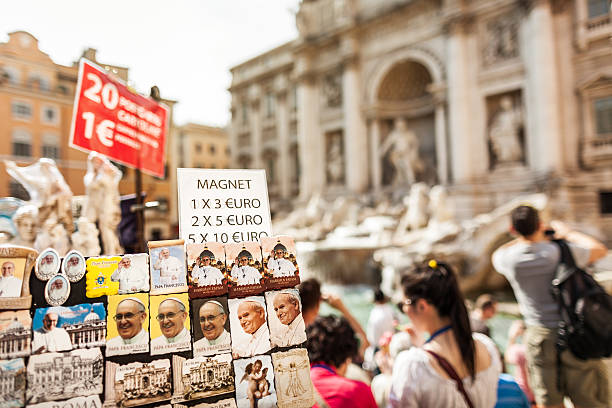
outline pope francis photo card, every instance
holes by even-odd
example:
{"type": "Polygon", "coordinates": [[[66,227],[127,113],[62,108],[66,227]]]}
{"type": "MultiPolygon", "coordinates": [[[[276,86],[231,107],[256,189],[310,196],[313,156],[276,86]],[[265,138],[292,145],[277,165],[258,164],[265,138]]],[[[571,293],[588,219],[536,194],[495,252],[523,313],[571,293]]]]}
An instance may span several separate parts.
{"type": "Polygon", "coordinates": [[[131,407],[152,404],[161,401],[169,400],[171,397],[171,382],[170,359],[158,359],[148,363],[136,362],[120,365],[107,361],[106,370],[106,377],[105,406],[131,407]]]}
{"type": "Polygon", "coordinates": [[[106,356],[111,356],[132,354],[139,353],[145,353],[149,351],[149,294],[139,293],[128,295],[116,295],[108,297],[107,314],[107,331],[106,356]]]}
{"type": "Polygon", "coordinates": [[[187,292],[188,289],[186,271],[186,263],[184,245],[184,240],[178,238],[177,240],[153,241],[148,241],[150,267],[151,273],[151,295],[187,292]]]}
{"type": "Polygon", "coordinates": [[[299,345],[306,341],[305,325],[302,314],[301,302],[298,289],[285,289],[277,291],[270,291],[265,293],[268,315],[268,323],[270,331],[271,347],[287,347],[299,345]]]}
{"type": "Polygon", "coordinates": [[[21,310],[19,311],[10,311],[0,312],[0,359],[8,359],[29,356],[31,352],[32,320],[28,310],[21,310]]]}
{"type": "Polygon", "coordinates": [[[262,293],[265,289],[265,285],[263,277],[263,269],[261,252],[261,248],[258,242],[244,241],[246,242],[225,244],[226,262],[229,272],[230,283],[228,289],[230,298],[256,295],[262,293]]]}
{"type": "Polygon", "coordinates": [[[82,279],[85,274],[86,270],[86,263],[85,258],[80,252],[75,250],[69,251],[63,259],[61,270],[64,275],[66,275],[70,282],[75,283],[82,279]]]}
{"type": "Polygon", "coordinates": [[[202,356],[191,359],[186,359],[177,355],[172,356],[173,360],[172,362],[174,385],[174,394],[172,399],[172,403],[196,400],[233,393],[235,389],[234,382],[234,375],[232,363],[232,355],[229,353],[212,356],[202,356]]]}
{"type": "Polygon", "coordinates": [[[197,298],[210,297],[222,295],[227,293],[227,284],[225,260],[225,251],[223,245],[217,242],[210,242],[203,244],[186,244],[189,291],[190,298],[197,298]]]}
{"type": "Polygon", "coordinates": [[[27,365],[27,376],[28,380],[26,392],[27,405],[48,401],[53,401],[66,399],[79,396],[85,396],[103,393],[103,374],[104,362],[100,348],[92,348],[90,349],[82,349],[61,353],[47,353],[31,356],[27,365]]]}
{"type": "Polygon", "coordinates": [[[270,349],[270,334],[268,329],[266,307],[263,296],[252,296],[240,299],[229,299],[230,319],[232,346],[232,353],[234,358],[247,357],[268,352],[270,349]]]}
{"type": "Polygon", "coordinates": [[[294,239],[288,236],[279,236],[275,237],[263,237],[261,240],[262,253],[264,262],[264,270],[266,278],[266,289],[278,289],[291,288],[296,286],[300,283],[299,270],[296,258],[296,251],[294,239]]]}
{"type": "Polygon", "coordinates": [[[310,364],[306,348],[295,348],[285,352],[272,353],[272,360],[274,367],[274,371],[276,390],[279,408],[308,408],[313,406],[315,402],[313,392],[313,387],[310,376],[310,364]]]}
{"type": "Polygon", "coordinates": [[[35,309],[32,327],[34,334],[32,344],[32,354],[51,352],[69,351],[73,349],[106,346],[106,311],[102,303],[94,303],[92,304],[81,304],[69,307],[59,306],[35,309]]]}
{"type": "Polygon", "coordinates": [[[191,350],[192,342],[190,329],[189,308],[189,302],[187,293],[177,294],[153,296],[150,297],[150,307],[151,313],[150,322],[151,344],[151,355],[157,355],[191,350]]]}
{"type": "Polygon", "coordinates": [[[1,270],[0,279],[0,298],[16,298],[21,296],[23,282],[26,263],[26,258],[0,258],[0,266],[1,270]]]}
{"type": "Polygon", "coordinates": [[[118,294],[124,294],[149,291],[149,283],[150,279],[149,270],[148,254],[127,254],[122,256],[117,266],[117,268],[111,275],[111,282],[119,282],[118,294]]]}
{"type": "Polygon", "coordinates": [[[0,389],[0,399],[2,407],[23,407],[25,403],[26,373],[24,359],[22,358],[15,358],[17,359],[5,360],[0,360],[0,372],[4,380],[3,385],[0,389]]]}
{"type": "Polygon", "coordinates": [[[216,297],[205,299],[195,299],[191,301],[193,317],[193,334],[194,338],[193,349],[194,356],[210,355],[222,353],[231,352],[230,320],[227,297],[216,297]]]}
{"type": "Polygon", "coordinates": [[[89,298],[96,298],[105,295],[115,295],[118,293],[119,285],[119,281],[114,281],[110,278],[116,271],[122,259],[121,256],[103,256],[99,257],[91,257],[86,260],[86,296],[89,298]]]}
{"type": "Polygon", "coordinates": [[[238,408],[275,408],[277,401],[274,379],[274,374],[270,355],[257,355],[251,358],[239,359],[233,361],[236,378],[236,400],[238,408]]]}

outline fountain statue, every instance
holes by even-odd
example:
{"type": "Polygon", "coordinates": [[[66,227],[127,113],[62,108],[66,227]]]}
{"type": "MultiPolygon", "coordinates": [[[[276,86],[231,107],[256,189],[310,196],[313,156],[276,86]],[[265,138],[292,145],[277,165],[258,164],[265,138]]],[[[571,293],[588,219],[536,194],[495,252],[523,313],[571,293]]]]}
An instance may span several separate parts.
{"type": "Polygon", "coordinates": [[[85,256],[95,256],[100,255],[101,251],[98,238],[99,232],[95,224],[90,221],[85,217],[80,217],[77,221],[77,231],[72,234],[72,240],[73,248],[85,256]]]}
{"type": "Polygon", "coordinates": [[[105,157],[95,152],[90,152],[88,159],[87,170],[84,180],[87,198],[84,210],[84,216],[92,223],[98,222],[104,253],[110,255],[123,253],[117,234],[117,227],[121,219],[120,200],[118,185],[123,173],[116,167],[105,157]]]}

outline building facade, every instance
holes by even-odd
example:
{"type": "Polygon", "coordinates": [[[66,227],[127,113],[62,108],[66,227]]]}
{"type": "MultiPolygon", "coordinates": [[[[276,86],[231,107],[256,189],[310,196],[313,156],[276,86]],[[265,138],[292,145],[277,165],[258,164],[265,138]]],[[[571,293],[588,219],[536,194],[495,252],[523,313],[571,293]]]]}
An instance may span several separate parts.
{"type": "Polygon", "coordinates": [[[7,358],[12,358],[28,356],[30,353],[32,332],[30,328],[26,328],[19,322],[15,320],[8,329],[0,333],[0,358],[6,359],[7,358]]]}
{"type": "Polygon", "coordinates": [[[194,123],[188,123],[177,129],[179,150],[178,155],[178,167],[189,168],[200,168],[223,169],[231,167],[230,162],[229,145],[227,133],[224,128],[208,126],[194,123]]]}
{"type": "Polygon", "coordinates": [[[232,161],[243,167],[267,169],[272,199],[297,197],[303,201],[314,195],[369,194],[373,200],[407,190],[414,181],[446,185],[462,219],[487,211],[522,193],[546,192],[553,197],[555,214],[571,221],[599,227],[612,240],[612,31],[609,0],[375,0],[303,0],[296,16],[299,38],[232,68],[232,118],[230,134],[232,161]]]}
{"type": "MultiPolygon", "coordinates": [[[[38,41],[32,34],[22,31],[8,33],[9,41],[0,45],[0,140],[8,142],[0,144],[0,160],[11,160],[21,166],[31,164],[43,156],[53,159],[76,197],[86,192],[83,180],[87,166],[87,154],[68,146],[69,142],[72,111],[78,76],[78,61],[71,66],[58,65],[38,47],[38,41]]],[[[166,176],[162,179],[144,175],[142,185],[149,201],[157,200],[167,204],[164,210],[153,210],[146,213],[145,239],[175,238],[178,217],[176,203],[175,157],[167,153],[166,176]]],[[[4,166],[0,166],[1,177],[0,188],[0,197],[11,196],[24,199],[29,198],[23,188],[5,172],[4,166]]],[[[101,66],[127,83],[129,76],[129,68],[104,64],[96,59],[96,50],[90,48],[83,53],[84,57],[101,66]]],[[[119,187],[121,195],[135,193],[134,170],[120,166],[124,174],[119,187]]],[[[172,119],[172,107],[176,101],[161,100],[170,107],[170,116],[166,152],[175,150],[175,130],[172,119]]]]}

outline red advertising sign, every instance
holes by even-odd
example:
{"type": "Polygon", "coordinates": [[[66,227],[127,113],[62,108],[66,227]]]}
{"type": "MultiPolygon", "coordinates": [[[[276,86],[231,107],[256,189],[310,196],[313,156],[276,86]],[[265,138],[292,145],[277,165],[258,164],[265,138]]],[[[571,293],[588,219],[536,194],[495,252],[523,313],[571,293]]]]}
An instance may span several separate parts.
{"type": "Polygon", "coordinates": [[[111,159],[133,168],[139,168],[145,173],[160,177],[164,177],[165,144],[168,121],[168,108],[150,98],[131,92],[125,84],[88,60],[81,59],[71,129],[70,146],[85,151],[93,151],[103,154],[111,159]]]}

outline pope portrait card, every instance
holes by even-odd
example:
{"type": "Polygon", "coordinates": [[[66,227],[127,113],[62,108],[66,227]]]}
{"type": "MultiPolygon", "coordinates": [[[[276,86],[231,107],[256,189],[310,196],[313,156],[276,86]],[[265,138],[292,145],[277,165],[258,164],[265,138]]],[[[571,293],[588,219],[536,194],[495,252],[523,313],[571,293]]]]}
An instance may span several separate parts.
{"type": "Polygon", "coordinates": [[[288,236],[279,236],[275,237],[262,237],[261,242],[265,276],[267,289],[276,289],[291,288],[296,286],[300,283],[299,270],[296,258],[296,251],[294,239],[288,236]]]}
{"type": "Polygon", "coordinates": [[[32,354],[38,354],[48,352],[58,352],[81,348],[106,346],[106,311],[102,303],[95,303],[91,304],[81,304],[67,307],[61,306],[35,309],[32,327],[34,334],[32,344],[32,354]]]}
{"type": "Polygon", "coordinates": [[[194,339],[193,348],[194,356],[219,354],[231,351],[231,345],[230,324],[228,302],[227,297],[217,297],[205,299],[195,299],[191,301],[193,316],[193,333],[194,339]]]}
{"type": "Polygon", "coordinates": [[[115,271],[111,274],[110,278],[112,282],[118,282],[118,294],[124,294],[142,292],[149,292],[149,286],[150,277],[149,272],[149,263],[147,254],[127,254],[122,256],[115,271]]]}
{"type": "Polygon", "coordinates": [[[139,293],[128,295],[116,295],[108,297],[107,314],[107,331],[106,356],[112,356],[149,352],[149,294],[139,293]]]}
{"type": "Polygon", "coordinates": [[[189,314],[189,303],[187,293],[178,294],[150,296],[150,305],[151,314],[150,323],[151,345],[151,355],[156,355],[190,350],[192,345],[189,314]]]}
{"type": "Polygon", "coordinates": [[[225,259],[225,251],[223,245],[217,242],[208,242],[204,244],[186,244],[189,291],[190,298],[197,298],[218,296],[227,293],[227,283],[225,259]]]}
{"type": "Polygon", "coordinates": [[[296,289],[282,289],[284,290],[266,292],[265,295],[268,312],[268,323],[270,330],[271,347],[287,347],[299,345],[306,341],[305,323],[303,319],[301,303],[298,290],[296,289]]]}
{"type": "Polygon", "coordinates": [[[247,357],[268,352],[270,349],[270,334],[268,329],[266,307],[263,296],[252,296],[240,299],[229,299],[230,319],[232,346],[232,353],[234,358],[247,357]]]}
{"type": "Polygon", "coordinates": [[[228,289],[230,298],[249,296],[259,294],[265,290],[265,284],[263,274],[263,269],[260,243],[247,241],[249,242],[225,244],[226,262],[228,268],[230,284],[228,289]]]}
{"type": "Polygon", "coordinates": [[[184,240],[178,239],[179,240],[156,241],[150,241],[148,242],[151,277],[151,294],[155,295],[160,294],[187,292],[188,289],[186,271],[186,263],[184,245],[184,240]]]}

